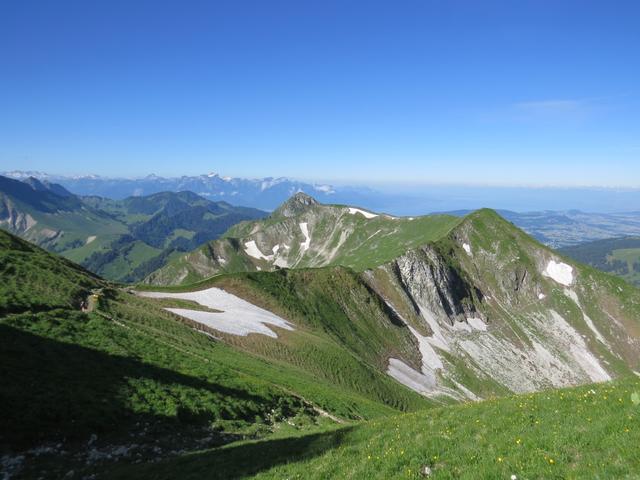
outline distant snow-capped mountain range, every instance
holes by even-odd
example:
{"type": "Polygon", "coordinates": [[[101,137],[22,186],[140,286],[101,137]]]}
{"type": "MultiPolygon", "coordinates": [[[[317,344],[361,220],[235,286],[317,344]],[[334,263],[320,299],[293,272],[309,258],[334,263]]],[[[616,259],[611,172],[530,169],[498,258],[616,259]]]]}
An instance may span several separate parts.
{"type": "Polygon", "coordinates": [[[371,191],[365,188],[337,187],[324,184],[311,184],[282,177],[278,178],[269,177],[257,179],[234,178],[213,173],[194,176],[162,177],[154,174],[138,178],[113,178],[94,175],[78,176],[63,176],[34,171],[11,171],[1,174],[11,178],[23,180],[31,177],[60,184],[77,195],[105,197],[115,199],[153,194],[164,191],[190,191],[214,201],[225,200],[235,205],[250,206],[260,205],[261,208],[270,210],[275,208],[292,195],[298,192],[304,192],[324,200],[333,202],[352,201],[361,195],[371,195],[371,191]]]}
{"type": "Polygon", "coordinates": [[[640,189],[586,188],[564,188],[544,187],[538,188],[449,185],[427,185],[417,188],[402,187],[378,190],[362,186],[338,186],[304,182],[283,177],[270,177],[255,179],[229,177],[213,173],[193,176],[167,177],[152,175],[136,178],[119,178],[94,175],[76,176],[65,176],[33,171],[13,170],[0,175],[27,182],[30,177],[53,184],[61,185],[75,195],[104,197],[118,200],[133,196],[144,196],[162,192],[190,191],[212,201],[225,201],[232,205],[272,211],[296,193],[303,192],[326,204],[357,205],[372,211],[403,216],[423,215],[432,212],[445,212],[461,215],[482,207],[492,208],[540,241],[555,248],[589,241],[640,234],[640,189]]]}

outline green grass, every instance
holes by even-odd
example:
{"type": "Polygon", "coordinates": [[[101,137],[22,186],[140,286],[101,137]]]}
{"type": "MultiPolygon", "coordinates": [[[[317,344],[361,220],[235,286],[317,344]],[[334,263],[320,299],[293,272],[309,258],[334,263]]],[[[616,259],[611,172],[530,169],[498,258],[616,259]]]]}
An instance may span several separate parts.
{"type": "Polygon", "coordinates": [[[358,224],[356,233],[350,236],[341,248],[341,252],[332,263],[352,268],[357,271],[362,271],[383,264],[396,258],[405,252],[441,238],[459,224],[460,219],[446,215],[430,215],[428,216],[417,217],[413,220],[404,219],[390,220],[382,216],[367,220],[360,216],[356,216],[358,224]],[[378,239],[376,232],[382,229],[389,229],[390,225],[396,229],[392,235],[382,235],[378,239]]]}
{"type": "Polygon", "coordinates": [[[214,286],[221,287],[253,303],[288,319],[297,326],[294,332],[280,331],[278,341],[260,336],[245,338],[225,336],[225,341],[274,361],[283,362],[339,387],[395,409],[406,411],[428,406],[430,402],[401,386],[384,374],[389,356],[404,358],[419,369],[420,361],[412,338],[406,328],[393,324],[379,298],[373,295],[357,273],[340,267],[328,267],[321,269],[284,270],[273,272],[242,273],[219,276],[189,287],[169,287],[160,290],[172,292],[196,290],[214,286]]]}
{"type": "Polygon", "coordinates": [[[100,274],[112,279],[121,279],[125,277],[137,267],[146,261],[150,260],[160,254],[162,250],[153,247],[141,241],[134,241],[113,261],[108,264],[101,270],[100,274]]]}
{"type": "Polygon", "coordinates": [[[76,309],[92,289],[100,287],[103,283],[99,279],[75,264],[47,253],[43,250],[0,230],[0,309],[0,315],[15,313],[44,311],[59,308],[76,309]]]}
{"type": "MultiPolygon", "coordinates": [[[[0,376],[0,447],[8,453],[58,440],[74,455],[29,457],[25,478],[62,477],[71,468],[80,476],[96,473],[106,478],[418,478],[426,466],[436,478],[632,478],[640,467],[636,445],[640,439],[639,407],[631,404],[630,393],[640,389],[637,377],[606,384],[495,399],[479,403],[433,408],[433,403],[403,387],[383,373],[389,356],[399,357],[417,368],[420,362],[412,338],[395,321],[363,275],[344,267],[219,275],[199,283],[196,287],[219,286],[294,322],[295,331],[278,330],[278,340],[256,335],[240,337],[207,330],[225,341],[214,340],[193,323],[162,310],[167,306],[192,306],[186,302],[140,298],[96,278],[76,266],[12,236],[0,233],[0,310],[0,376]],[[111,461],[89,466],[81,455],[91,434],[98,434],[101,444],[132,444],[158,445],[165,460],[157,464],[133,465],[134,456],[116,467],[111,461]],[[95,290],[101,291],[95,312],[80,313],[79,301],[95,290]],[[319,415],[319,407],[345,422],[339,424],[319,415]]],[[[488,211],[479,211],[429,248],[442,259],[444,267],[461,275],[456,284],[488,285],[497,292],[514,290],[499,278],[513,279],[521,266],[533,270],[536,243],[488,211]],[[456,236],[469,233],[473,249],[483,247],[499,256],[500,276],[478,255],[471,260],[462,250],[456,236]]],[[[598,302],[608,302],[625,313],[617,316],[635,337],[640,309],[637,290],[620,279],[580,266],[580,288],[593,288],[583,306],[600,329],[606,326],[604,317],[597,312],[598,302]]],[[[484,395],[505,394],[504,388],[483,378],[457,378],[484,395]]],[[[580,314],[556,288],[546,302],[574,318],[580,314]]],[[[607,356],[611,368],[628,371],[637,352],[619,352],[625,360],[607,356]]],[[[466,302],[474,302],[477,292],[468,289],[455,294],[466,302]]],[[[528,306],[518,304],[519,313],[509,319],[515,326],[528,306]]],[[[460,358],[454,368],[471,376],[460,358]]],[[[170,291],[192,291],[194,285],[164,289],[170,291]]],[[[379,279],[380,288],[391,289],[391,278],[386,284],[379,279]]],[[[531,272],[531,281],[548,281],[531,272]]],[[[144,462],[155,457],[144,453],[144,462]]]]}
{"type": "Polygon", "coordinates": [[[208,479],[258,478],[263,479],[309,479],[342,478],[348,479],[425,478],[421,473],[427,466],[432,473],[428,478],[445,479],[511,478],[513,474],[519,479],[544,478],[640,478],[640,458],[637,454],[637,446],[640,442],[640,406],[631,403],[631,393],[640,390],[640,379],[628,378],[615,382],[504,398],[441,408],[425,412],[420,412],[297,436],[253,442],[241,442],[164,461],[156,465],[146,465],[112,472],[113,478],[208,479]]]}
{"type": "MultiPolygon", "coordinates": [[[[318,415],[317,407],[345,420],[381,418],[401,411],[429,407],[428,401],[392,381],[328,334],[301,324],[295,334],[281,342],[257,336],[244,345],[241,337],[231,338],[229,344],[217,341],[197,330],[195,325],[163,310],[164,306],[191,306],[185,302],[141,298],[117,289],[76,266],[8,234],[0,233],[0,271],[4,280],[0,287],[0,306],[4,311],[0,323],[0,411],[0,446],[4,452],[15,452],[44,444],[62,442],[67,450],[81,453],[91,435],[97,434],[103,444],[131,444],[132,436],[168,451],[179,438],[186,449],[195,449],[197,439],[210,438],[209,444],[221,444],[236,438],[258,438],[288,432],[306,431],[333,422],[318,415]],[[100,291],[96,309],[89,314],[79,311],[80,302],[93,291],[100,291]]],[[[43,457],[31,458],[25,476],[38,478],[43,467],[50,476],[63,476],[67,468],[92,474],[81,458],[43,457]]],[[[256,294],[279,286],[250,287],[256,294]]],[[[318,313],[313,321],[319,321],[323,313],[318,313]]]]}
{"type": "Polygon", "coordinates": [[[102,235],[100,236],[96,236],[96,239],[87,244],[85,238],[85,243],[81,246],[62,252],[61,253],[64,257],[76,263],[81,264],[95,252],[105,251],[109,249],[111,243],[121,235],[102,235]]]}

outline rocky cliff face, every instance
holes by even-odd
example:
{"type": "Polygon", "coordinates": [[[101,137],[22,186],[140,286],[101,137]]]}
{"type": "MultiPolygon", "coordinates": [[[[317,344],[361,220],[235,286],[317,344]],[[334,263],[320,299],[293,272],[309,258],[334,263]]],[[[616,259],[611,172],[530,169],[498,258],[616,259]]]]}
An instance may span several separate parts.
{"type": "Polygon", "coordinates": [[[31,215],[16,208],[12,201],[3,195],[0,195],[0,225],[4,228],[19,235],[23,235],[31,229],[37,222],[31,215]]]}
{"type": "Polygon", "coordinates": [[[314,198],[302,192],[299,192],[282,204],[276,212],[276,214],[288,218],[297,216],[307,211],[310,207],[320,205],[314,198]]]}
{"type": "MultiPolygon", "coordinates": [[[[376,353],[375,365],[400,383],[428,397],[444,397],[455,400],[476,399],[513,392],[524,392],[605,380],[640,370],[640,292],[625,282],[563,258],[489,210],[481,210],[438,230],[438,218],[396,219],[350,207],[319,205],[302,196],[265,221],[241,224],[231,230],[225,239],[214,242],[175,263],[183,270],[162,269],[153,280],[170,283],[193,281],[214,273],[263,270],[262,276],[279,268],[345,265],[356,271],[370,293],[366,302],[361,289],[357,302],[386,305],[387,324],[404,329],[413,351],[408,355],[406,341],[396,349],[389,347],[376,353]]],[[[345,311],[351,307],[344,296],[338,304],[327,305],[328,310],[345,311]]],[[[320,273],[310,269],[298,279],[306,283],[320,273]]],[[[292,285],[290,291],[304,290],[304,285],[292,285]]],[[[366,348],[366,335],[357,343],[366,348]]],[[[283,302],[276,294],[269,302],[283,302]]]]}
{"type": "Polygon", "coordinates": [[[628,373],[640,363],[640,345],[638,338],[640,296],[635,289],[601,273],[570,263],[525,235],[492,212],[482,211],[470,216],[446,238],[433,245],[410,251],[388,264],[366,274],[374,290],[398,312],[412,312],[404,318],[408,328],[412,330],[424,360],[421,370],[412,369],[400,359],[389,358],[388,373],[409,387],[428,395],[476,398],[506,391],[521,392],[607,380],[618,375],[628,373]]]}

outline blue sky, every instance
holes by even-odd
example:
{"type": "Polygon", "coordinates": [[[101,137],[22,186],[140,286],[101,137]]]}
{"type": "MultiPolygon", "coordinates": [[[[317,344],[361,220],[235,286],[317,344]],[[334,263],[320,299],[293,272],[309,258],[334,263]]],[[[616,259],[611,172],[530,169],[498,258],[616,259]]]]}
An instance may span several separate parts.
{"type": "Polygon", "coordinates": [[[335,2],[109,1],[43,1],[0,2],[0,170],[30,169],[69,174],[94,173],[125,176],[148,174],[176,175],[212,172],[241,176],[283,176],[348,183],[460,183],[502,185],[640,185],[640,4],[636,2],[544,1],[466,2],[452,1],[335,2]]]}

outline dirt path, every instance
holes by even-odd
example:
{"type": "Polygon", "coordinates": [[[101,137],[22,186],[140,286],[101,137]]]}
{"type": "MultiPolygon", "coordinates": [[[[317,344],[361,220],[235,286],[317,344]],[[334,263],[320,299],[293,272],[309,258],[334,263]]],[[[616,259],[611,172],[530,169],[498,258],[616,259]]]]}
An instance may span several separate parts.
{"type": "Polygon", "coordinates": [[[82,311],[88,313],[92,312],[96,308],[99,298],[102,293],[102,289],[94,289],[90,295],[86,299],[81,306],[82,311]]]}

